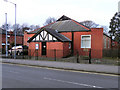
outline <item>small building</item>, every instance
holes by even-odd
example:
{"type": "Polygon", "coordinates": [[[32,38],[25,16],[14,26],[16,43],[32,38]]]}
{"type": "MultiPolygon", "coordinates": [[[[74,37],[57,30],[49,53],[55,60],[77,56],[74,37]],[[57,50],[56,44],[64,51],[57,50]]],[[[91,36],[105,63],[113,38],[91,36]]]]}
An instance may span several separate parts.
{"type": "Polygon", "coordinates": [[[39,56],[42,56],[53,57],[54,52],[56,52],[56,57],[65,57],[71,55],[76,55],[77,53],[80,55],[89,55],[89,51],[91,50],[91,57],[94,58],[102,58],[103,53],[103,49],[106,48],[108,49],[111,48],[111,40],[108,36],[103,33],[103,28],[89,28],[74,20],[64,15],[55,22],[47,25],[43,27],[37,29],[31,32],[25,32],[24,35],[24,44],[29,46],[29,50],[31,50],[32,51],[28,53],[32,56],[36,55],[34,53],[36,49],[37,49],[39,56]]]}
{"type": "Polygon", "coordinates": [[[47,28],[42,28],[41,30],[36,33],[33,37],[28,40],[29,43],[30,41],[29,47],[31,54],[31,55],[35,56],[35,55],[34,51],[37,50],[38,56],[54,57],[55,57],[54,55],[56,54],[56,57],[67,57],[65,56],[70,55],[69,43],[71,43],[71,40],[63,35],[59,33],[58,32],[58,31],[53,29],[47,28]]]}

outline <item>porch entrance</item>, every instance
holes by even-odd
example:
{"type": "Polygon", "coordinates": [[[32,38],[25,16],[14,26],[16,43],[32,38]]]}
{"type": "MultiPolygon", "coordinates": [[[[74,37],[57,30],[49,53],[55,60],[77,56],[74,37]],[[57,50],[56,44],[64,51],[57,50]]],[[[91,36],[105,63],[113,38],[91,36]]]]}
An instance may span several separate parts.
{"type": "Polygon", "coordinates": [[[42,42],[42,55],[46,55],[46,42],[42,42]]]}

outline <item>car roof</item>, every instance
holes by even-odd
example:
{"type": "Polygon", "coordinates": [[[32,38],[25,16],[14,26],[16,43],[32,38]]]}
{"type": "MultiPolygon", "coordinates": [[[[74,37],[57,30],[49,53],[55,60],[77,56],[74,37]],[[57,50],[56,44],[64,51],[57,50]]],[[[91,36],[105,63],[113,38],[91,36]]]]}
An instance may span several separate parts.
{"type": "MultiPolygon", "coordinates": [[[[22,48],[22,46],[16,46],[16,48],[22,48]]],[[[14,47],[11,48],[14,49],[15,49],[15,45],[14,47]]]]}

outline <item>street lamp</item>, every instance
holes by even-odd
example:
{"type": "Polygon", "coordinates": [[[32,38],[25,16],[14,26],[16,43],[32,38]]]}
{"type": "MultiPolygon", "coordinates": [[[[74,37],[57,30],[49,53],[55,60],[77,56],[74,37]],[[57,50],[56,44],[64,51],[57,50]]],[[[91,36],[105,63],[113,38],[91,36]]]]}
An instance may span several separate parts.
{"type": "Polygon", "coordinates": [[[15,31],[14,29],[15,33],[15,48],[14,59],[16,59],[16,4],[7,0],[3,0],[6,2],[13,3],[11,4],[15,5],[15,31]]]}
{"type": "Polygon", "coordinates": [[[7,13],[5,13],[5,17],[6,23],[5,27],[6,33],[6,58],[8,55],[8,48],[7,44],[8,46],[7,39],[7,13]]]}

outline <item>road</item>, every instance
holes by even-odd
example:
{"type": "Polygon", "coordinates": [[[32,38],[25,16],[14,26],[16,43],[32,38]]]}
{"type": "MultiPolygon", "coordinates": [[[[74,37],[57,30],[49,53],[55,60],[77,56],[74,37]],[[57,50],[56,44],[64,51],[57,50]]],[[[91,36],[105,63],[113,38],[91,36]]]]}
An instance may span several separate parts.
{"type": "Polygon", "coordinates": [[[2,64],[2,87],[5,88],[118,88],[118,77],[116,76],[102,75],[89,73],[73,72],[72,71],[56,70],[51,69],[36,67],[24,66],[8,64],[2,64]]]}

